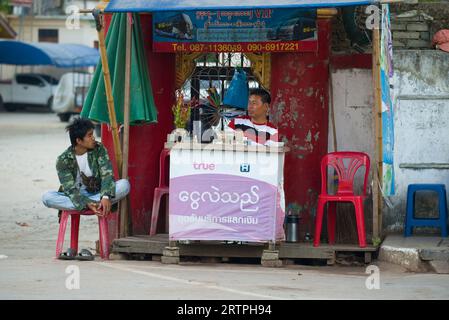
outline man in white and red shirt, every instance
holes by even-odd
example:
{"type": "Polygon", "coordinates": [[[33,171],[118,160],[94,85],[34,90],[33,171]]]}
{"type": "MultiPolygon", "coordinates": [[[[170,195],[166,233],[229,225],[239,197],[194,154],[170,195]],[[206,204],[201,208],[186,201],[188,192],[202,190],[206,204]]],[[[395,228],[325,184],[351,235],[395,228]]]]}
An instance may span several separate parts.
{"type": "Polygon", "coordinates": [[[248,103],[248,116],[243,116],[235,118],[228,124],[228,127],[233,130],[240,130],[244,132],[244,136],[246,137],[254,143],[269,145],[274,142],[278,142],[278,130],[273,124],[268,121],[268,112],[271,101],[270,94],[265,90],[261,88],[251,89],[250,91],[248,103]]]}

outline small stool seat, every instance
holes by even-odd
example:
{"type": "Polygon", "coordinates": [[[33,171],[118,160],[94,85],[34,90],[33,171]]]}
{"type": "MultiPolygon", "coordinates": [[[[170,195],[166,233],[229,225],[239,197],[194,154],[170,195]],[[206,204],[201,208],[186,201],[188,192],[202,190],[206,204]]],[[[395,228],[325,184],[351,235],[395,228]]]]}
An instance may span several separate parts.
{"type": "Polygon", "coordinates": [[[404,236],[408,237],[412,235],[413,227],[440,227],[441,231],[442,237],[448,237],[447,222],[447,216],[448,218],[445,184],[410,184],[408,187],[406,209],[406,218],[404,232],[404,236]],[[439,217],[435,218],[417,218],[414,216],[415,206],[415,193],[418,191],[433,191],[437,193],[439,198],[438,205],[439,217]]]}
{"type": "MultiPolygon", "coordinates": [[[[71,239],[70,248],[77,252],[78,252],[78,241],[79,231],[80,215],[96,215],[92,210],[78,211],[74,210],[72,211],[62,211],[57,242],[56,247],[56,258],[58,258],[62,252],[67,224],[69,217],[71,217],[71,239]]],[[[102,217],[98,216],[99,226],[100,254],[102,259],[109,260],[109,249],[110,245],[109,240],[109,233],[108,226],[107,217],[102,217]]]]}

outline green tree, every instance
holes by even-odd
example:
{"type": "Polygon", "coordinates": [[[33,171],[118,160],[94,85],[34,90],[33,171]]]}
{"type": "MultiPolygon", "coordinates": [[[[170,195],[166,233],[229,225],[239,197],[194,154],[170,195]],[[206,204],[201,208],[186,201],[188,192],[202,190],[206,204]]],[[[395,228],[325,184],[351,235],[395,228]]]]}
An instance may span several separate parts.
{"type": "Polygon", "coordinates": [[[10,0],[0,0],[0,12],[5,13],[9,13],[10,11],[10,0]]]}

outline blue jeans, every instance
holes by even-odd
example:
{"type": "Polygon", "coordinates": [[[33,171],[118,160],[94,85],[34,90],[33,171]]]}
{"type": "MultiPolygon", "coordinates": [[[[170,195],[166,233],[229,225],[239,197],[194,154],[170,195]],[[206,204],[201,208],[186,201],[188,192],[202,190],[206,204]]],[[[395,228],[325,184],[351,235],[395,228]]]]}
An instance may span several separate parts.
{"type": "MultiPolygon", "coordinates": [[[[70,198],[65,195],[61,192],[54,191],[50,191],[45,193],[42,197],[42,202],[46,207],[61,210],[76,210],[70,198]]],[[[128,194],[130,190],[130,185],[127,179],[122,179],[115,182],[116,188],[116,194],[115,198],[110,199],[112,204],[116,203],[122,199],[128,194]]],[[[92,194],[94,193],[89,193],[85,190],[81,190],[81,194],[89,198],[95,202],[100,202],[100,193],[92,194]]]]}

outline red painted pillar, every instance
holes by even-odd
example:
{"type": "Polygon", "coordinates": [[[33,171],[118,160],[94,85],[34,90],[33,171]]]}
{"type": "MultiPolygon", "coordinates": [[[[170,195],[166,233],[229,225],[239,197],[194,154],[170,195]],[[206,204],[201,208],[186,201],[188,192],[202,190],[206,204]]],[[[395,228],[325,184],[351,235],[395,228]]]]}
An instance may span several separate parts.
{"type": "Polygon", "coordinates": [[[290,152],[286,154],[284,174],[284,182],[286,201],[286,205],[294,203],[299,206],[302,218],[301,222],[300,235],[303,238],[305,232],[313,233],[314,219],[316,211],[317,199],[320,189],[320,161],[323,155],[327,153],[328,141],[328,86],[329,76],[328,69],[330,54],[331,24],[329,19],[318,19],[318,39],[319,45],[318,52],[294,53],[278,53],[272,54],[272,70],[271,87],[272,101],[271,116],[274,123],[279,127],[280,137],[290,148],[290,152]]]}
{"type": "MultiPolygon", "coordinates": [[[[174,102],[175,80],[175,54],[152,53],[152,16],[144,13],[141,17],[141,25],[148,64],[154,98],[158,113],[158,122],[154,124],[134,125],[130,128],[129,180],[131,185],[130,198],[132,229],[133,235],[149,234],[150,222],[154,188],[158,185],[159,169],[159,157],[167,136],[173,130],[173,119],[171,108],[174,102]]],[[[114,159],[112,137],[106,126],[102,128],[102,140],[108,149],[110,156],[114,159]]]]}

